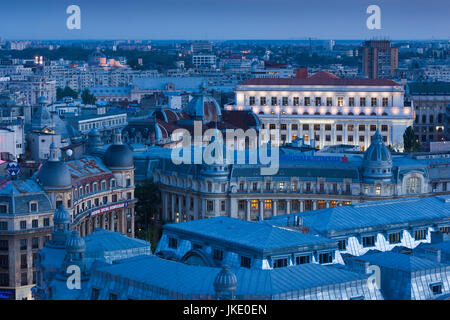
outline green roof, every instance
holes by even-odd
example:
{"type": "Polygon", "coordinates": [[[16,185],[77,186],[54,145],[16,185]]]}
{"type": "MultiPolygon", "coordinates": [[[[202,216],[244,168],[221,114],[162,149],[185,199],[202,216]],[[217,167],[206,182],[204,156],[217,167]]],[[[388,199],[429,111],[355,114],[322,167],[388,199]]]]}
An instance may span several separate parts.
{"type": "Polygon", "coordinates": [[[412,83],[408,84],[410,94],[413,95],[450,95],[450,83],[448,82],[414,82],[416,83],[412,83]]]}

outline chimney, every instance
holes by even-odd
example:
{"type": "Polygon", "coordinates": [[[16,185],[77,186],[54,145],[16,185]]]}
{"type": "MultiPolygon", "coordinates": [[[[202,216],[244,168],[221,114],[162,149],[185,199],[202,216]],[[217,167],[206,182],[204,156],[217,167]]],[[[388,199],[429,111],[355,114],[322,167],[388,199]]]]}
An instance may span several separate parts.
{"type": "Polygon", "coordinates": [[[299,79],[307,79],[308,77],[308,69],[306,68],[300,68],[296,69],[296,78],[299,79]]]}

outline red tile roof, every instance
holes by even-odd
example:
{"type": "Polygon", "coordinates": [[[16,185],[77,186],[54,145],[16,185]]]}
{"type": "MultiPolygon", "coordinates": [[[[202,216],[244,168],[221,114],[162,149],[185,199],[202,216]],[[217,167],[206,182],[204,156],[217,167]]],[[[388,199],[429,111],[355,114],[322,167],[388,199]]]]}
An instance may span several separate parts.
{"type": "Polygon", "coordinates": [[[293,78],[255,78],[249,79],[241,83],[240,85],[310,85],[319,85],[342,86],[400,86],[400,84],[394,81],[386,79],[376,79],[354,78],[340,78],[332,74],[325,71],[320,71],[305,79],[293,78]]]}

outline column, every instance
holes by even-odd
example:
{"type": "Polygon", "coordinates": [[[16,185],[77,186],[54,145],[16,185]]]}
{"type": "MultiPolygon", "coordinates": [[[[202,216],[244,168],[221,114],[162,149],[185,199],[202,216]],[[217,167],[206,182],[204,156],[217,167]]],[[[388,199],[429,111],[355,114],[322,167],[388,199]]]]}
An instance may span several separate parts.
{"type": "Polygon", "coordinates": [[[198,199],[193,197],[193,205],[194,215],[194,219],[197,220],[199,219],[199,214],[198,209],[199,211],[198,204],[198,199]]]}
{"type": "Polygon", "coordinates": [[[291,124],[291,123],[288,122],[286,123],[287,127],[287,137],[286,142],[292,142],[291,124]]]}
{"type": "Polygon", "coordinates": [[[289,214],[291,213],[291,201],[292,200],[288,199],[286,201],[286,213],[289,214]]]}
{"type": "Polygon", "coordinates": [[[312,210],[313,208],[313,210],[317,210],[317,200],[313,200],[312,202],[313,206],[312,210]]]}
{"type": "Polygon", "coordinates": [[[229,209],[230,211],[229,216],[233,218],[238,218],[238,212],[237,199],[233,198],[230,198],[229,201],[230,204],[229,209]]]}
{"type": "Polygon", "coordinates": [[[277,200],[273,200],[272,202],[273,208],[272,206],[273,212],[273,216],[277,216],[277,200]]]}
{"type": "Polygon", "coordinates": [[[110,230],[113,231],[114,231],[114,212],[112,211],[110,212],[109,213],[109,218],[110,230]]]}
{"type": "Polygon", "coordinates": [[[130,208],[131,220],[131,237],[135,238],[135,223],[134,210],[134,206],[130,208]]]}
{"type": "Polygon", "coordinates": [[[261,200],[259,202],[259,218],[261,221],[264,220],[264,209],[263,204],[264,206],[264,202],[265,201],[261,200]]]}
{"type": "Polygon", "coordinates": [[[121,209],[122,223],[122,231],[125,235],[126,234],[128,233],[127,224],[127,216],[126,209],[121,209]]]}
{"type": "Polygon", "coordinates": [[[171,215],[169,220],[170,222],[174,222],[175,218],[175,195],[173,194],[171,194],[171,215]]]}
{"type": "Polygon", "coordinates": [[[246,220],[249,221],[250,221],[250,218],[251,214],[250,216],[251,205],[250,200],[246,200],[247,205],[246,216],[246,220]]]}
{"type": "Polygon", "coordinates": [[[325,203],[326,203],[326,208],[329,208],[330,206],[330,201],[327,200],[325,203]]]}
{"type": "Polygon", "coordinates": [[[105,229],[105,215],[103,214],[102,213],[100,217],[101,221],[101,226],[99,226],[103,229],[105,229]]]}
{"type": "Polygon", "coordinates": [[[183,221],[182,206],[182,196],[177,196],[178,198],[178,222],[182,222],[183,221]]]}
{"type": "Polygon", "coordinates": [[[300,212],[304,212],[304,200],[299,200],[299,208],[300,212]]]}

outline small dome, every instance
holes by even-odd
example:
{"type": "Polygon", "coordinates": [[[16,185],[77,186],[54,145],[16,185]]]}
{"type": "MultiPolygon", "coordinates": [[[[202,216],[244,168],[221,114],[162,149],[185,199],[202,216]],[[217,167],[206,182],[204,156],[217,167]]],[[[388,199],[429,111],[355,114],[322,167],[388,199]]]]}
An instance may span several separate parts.
{"type": "Polygon", "coordinates": [[[132,152],[126,145],[122,144],[121,137],[120,133],[116,133],[115,138],[115,143],[109,146],[104,155],[103,159],[106,166],[110,168],[129,169],[134,167],[133,154],[132,152]]]}
{"type": "Polygon", "coordinates": [[[385,145],[383,141],[382,137],[377,130],[372,138],[372,142],[368,149],[365,151],[363,165],[363,171],[364,178],[369,179],[376,179],[389,180],[392,176],[392,168],[393,164],[392,160],[392,156],[389,150],[385,145]]]}
{"type": "Polygon", "coordinates": [[[214,121],[215,122],[219,121],[221,114],[222,116],[220,107],[217,102],[212,96],[208,95],[204,92],[196,94],[195,93],[193,98],[188,104],[184,111],[193,118],[201,120],[208,122],[214,121]]]}
{"type": "Polygon", "coordinates": [[[233,292],[236,290],[237,286],[237,280],[236,275],[232,272],[230,271],[228,266],[224,266],[220,272],[217,275],[214,281],[214,287],[216,292],[233,292]]]}
{"type": "Polygon", "coordinates": [[[391,154],[389,150],[385,145],[382,139],[382,137],[377,130],[372,139],[372,143],[366,151],[364,155],[364,160],[367,161],[390,161],[391,159],[391,154]]]}
{"type": "Polygon", "coordinates": [[[68,253],[82,253],[84,252],[86,247],[84,239],[81,238],[77,230],[74,230],[69,238],[66,243],[66,249],[68,253]]]}
{"type": "Polygon", "coordinates": [[[71,175],[69,170],[63,161],[51,161],[49,160],[43,164],[37,176],[39,183],[44,187],[52,188],[56,188],[71,187],[72,183],[71,175]]]}
{"type": "Polygon", "coordinates": [[[71,222],[71,218],[70,214],[64,207],[64,205],[60,205],[58,209],[55,211],[54,218],[54,223],[55,225],[60,224],[70,224],[71,222]]]}

